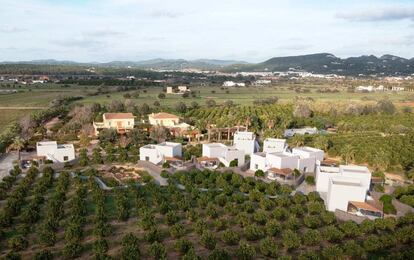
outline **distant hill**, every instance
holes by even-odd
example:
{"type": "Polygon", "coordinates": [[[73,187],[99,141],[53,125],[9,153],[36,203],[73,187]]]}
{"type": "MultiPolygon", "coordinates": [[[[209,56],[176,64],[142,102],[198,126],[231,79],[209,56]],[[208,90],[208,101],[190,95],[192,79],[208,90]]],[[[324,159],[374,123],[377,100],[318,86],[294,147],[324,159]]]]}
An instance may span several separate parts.
{"type": "Polygon", "coordinates": [[[90,62],[86,63],[82,63],[70,61],[61,61],[50,59],[45,60],[37,60],[27,61],[11,62],[7,61],[3,62],[0,62],[0,64],[18,64],[41,65],[75,65],[84,66],[107,67],[131,67],[145,69],[159,69],[170,70],[191,69],[214,70],[222,69],[226,66],[230,66],[236,64],[248,64],[247,62],[241,61],[226,60],[204,59],[193,60],[175,59],[155,59],[140,61],[113,61],[104,63],[90,62]]]}
{"type": "Polygon", "coordinates": [[[344,58],[340,58],[328,53],[318,53],[306,55],[281,57],[275,57],[263,62],[254,64],[242,61],[230,60],[200,59],[196,60],[174,59],[155,59],[140,61],[114,61],[103,63],[92,62],[86,63],[80,63],[71,61],[45,60],[39,60],[15,62],[0,62],[0,64],[18,64],[41,65],[54,65],[108,67],[119,68],[125,68],[130,67],[140,69],[171,70],[191,69],[210,70],[217,70],[227,72],[256,71],[286,71],[290,70],[305,71],[320,74],[334,74],[354,76],[363,75],[409,75],[414,74],[414,59],[407,59],[387,54],[380,57],[372,56],[374,55],[344,58]]]}
{"type": "Polygon", "coordinates": [[[314,73],[321,74],[360,75],[358,74],[371,75],[375,74],[380,75],[405,75],[414,73],[414,59],[411,60],[391,55],[385,55],[378,57],[372,55],[368,56],[353,57],[342,59],[331,54],[327,53],[317,53],[319,54],[302,55],[298,56],[276,57],[261,63],[244,65],[238,64],[228,66],[223,70],[228,71],[277,71],[302,70],[314,73]]]}

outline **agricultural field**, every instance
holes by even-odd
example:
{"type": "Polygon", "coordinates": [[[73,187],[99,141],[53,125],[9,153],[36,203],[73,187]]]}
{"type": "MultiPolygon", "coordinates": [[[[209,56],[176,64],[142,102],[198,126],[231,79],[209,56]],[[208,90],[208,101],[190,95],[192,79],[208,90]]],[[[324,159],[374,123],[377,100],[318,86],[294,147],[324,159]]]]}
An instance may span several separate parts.
{"type": "Polygon", "coordinates": [[[24,259],[98,258],[145,259],[177,259],[183,256],[188,260],[197,257],[213,259],[293,258],[299,256],[304,259],[333,259],[344,256],[354,259],[384,257],[388,259],[403,259],[413,255],[413,246],[414,215],[408,215],[399,219],[392,218],[378,219],[374,221],[366,220],[361,224],[337,221],[333,213],[327,212],[322,201],[316,193],[290,196],[291,188],[274,183],[269,184],[249,178],[245,179],[236,174],[193,171],[177,173],[169,177],[171,185],[163,187],[150,182],[143,186],[130,183],[128,188],[117,188],[107,191],[101,190],[91,175],[100,177],[98,173],[90,169],[75,177],[62,171],[55,179],[52,170],[46,168],[41,177],[33,167],[24,178],[17,172],[2,184],[0,220],[1,231],[0,254],[9,258],[20,256],[24,259]]]}
{"type": "MultiPolygon", "coordinates": [[[[205,106],[207,100],[213,100],[218,105],[222,104],[231,100],[234,105],[249,106],[253,105],[253,101],[266,99],[272,97],[277,97],[279,103],[288,103],[299,97],[305,99],[309,98],[321,103],[325,102],[334,103],[363,102],[374,102],[384,98],[388,98],[400,106],[412,105],[414,98],[414,94],[406,92],[396,93],[351,93],[343,86],[336,86],[337,92],[319,93],[331,87],[327,84],[313,83],[294,84],[290,83],[280,83],[280,85],[261,87],[223,88],[216,86],[196,86],[190,88],[195,94],[195,96],[191,95],[184,99],[182,95],[174,94],[165,94],[165,98],[159,98],[158,95],[163,92],[163,87],[147,87],[143,89],[127,91],[115,91],[116,87],[112,87],[112,91],[108,93],[102,94],[97,91],[98,86],[83,86],[73,85],[51,84],[15,87],[18,93],[4,94],[0,94],[0,109],[6,111],[6,113],[0,113],[0,133],[5,124],[18,119],[22,116],[31,112],[30,109],[45,109],[50,106],[51,102],[56,99],[64,97],[76,97],[80,96],[84,98],[75,102],[79,104],[86,104],[99,103],[102,105],[108,104],[116,100],[124,102],[129,102],[139,106],[145,103],[152,107],[158,102],[161,108],[174,109],[178,103],[183,102],[189,107],[195,102],[200,106],[205,106]],[[10,113],[9,107],[15,109],[10,113]],[[294,90],[300,88],[300,93],[294,90]]],[[[2,89],[10,89],[6,86],[2,86],[2,89]]]]}
{"type": "Polygon", "coordinates": [[[0,134],[10,123],[18,120],[24,116],[31,113],[37,110],[25,109],[0,109],[0,134]]]}

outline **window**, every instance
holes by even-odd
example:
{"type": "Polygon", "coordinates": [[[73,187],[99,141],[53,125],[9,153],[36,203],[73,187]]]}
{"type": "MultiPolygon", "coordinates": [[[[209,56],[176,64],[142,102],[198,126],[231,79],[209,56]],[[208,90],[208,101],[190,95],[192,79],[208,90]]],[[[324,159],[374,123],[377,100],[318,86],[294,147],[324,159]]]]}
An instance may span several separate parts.
{"type": "Polygon", "coordinates": [[[128,127],[130,125],[130,121],[128,121],[128,127]]]}
{"type": "Polygon", "coordinates": [[[64,156],[63,159],[64,161],[68,161],[69,157],[68,159],[68,156],[64,156]]]}
{"type": "Polygon", "coordinates": [[[256,165],[254,166],[257,171],[258,168],[258,164],[254,164],[256,165]]]}
{"type": "Polygon", "coordinates": [[[111,126],[111,121],[109,121],[109,126],[111,126]]]}
{"type": "Polygon", "coordinates": [[[145,158],[145,161],[149,161],[149,157],[147,155],[145,158]]]}

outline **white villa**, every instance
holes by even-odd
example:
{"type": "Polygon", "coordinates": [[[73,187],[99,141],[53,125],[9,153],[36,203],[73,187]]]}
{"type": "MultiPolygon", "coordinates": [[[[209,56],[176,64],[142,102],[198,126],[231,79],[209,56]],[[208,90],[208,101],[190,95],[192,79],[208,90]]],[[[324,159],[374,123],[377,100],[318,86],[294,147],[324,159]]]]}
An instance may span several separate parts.
{"type": "MultiPolygon", "coordinates": [[[[261,170],[265,172],[273,171],[273,172],[277,169],[289,169],[293,170],[296,169],[302,172],[315,172],[316,163],[323,160],[324,154],[322,150],[314,148],[308,147],[300,147],[298,148],[293,148],[291,152],[286,151],[274,152],[271,151],[277,148],[270,148],[270,152],[264,152],[256,153],[251,155],[250,170],[254,171],[261,170]]],[[[271,180],[272,174],[267,175],[271,180]]],[[[265,149],[269,150],[269,147],[265,149]]],[[[282,148],[281,144],[279,147],[282,148]]]]}
{"type": "Polygon", "coordinates": [[[254,133],[252,132],[244,132],[236,131],[234,135],[233,142],[235,147],[239,150],[240,150],[244,151],[245,155],[249,155],[254,153],[259,150],[259,146],[257,140],[256,142],[256,137],[254,133]]]}
{"type": "Polygon", "coordinates": [[[103,116],[103,122],[93,122],[93,126],[95,130],[95,135],[98,135],[100,130],[105,129],[116,129],[118,133],[124,133],[129,131],[133,129],[135,124],[135,118],[132,113],[104,113],[103,116]]]}
{"type": "Polygon", "coordinates": [[[337,167],[318,166],[316,172],[316,189],[324,200],[327,210],[331,211],[340,210],[347,212],[351,212],[357,215],[371,217],[371,218],[382,217],[382,210],[378,208],[367,194],[370,188],[372,175],[368,168],[364,166],[344,165],[337,167]]]}
{"type": "Polygon", "coordinates": [[[166,142],[154,145],[146,145],[140,148],[140,160],[143,161],[148,161],[154,164],[158,164],[173,158],[181,158],[182,156],[182,145],[179,143],[167,142],[166,142]]]}
{"type": "Polygon", "coordinates": [[[288,146],[286,140],[286,139],[267,138],[267,139],[264,140],[263,145],[263,152],[266,153],[283,152],[287,150],[288,146]]]}
{"type": "MultiPolygon", "coordinates": [[[[237,160],[238,164],[238,166],[240,166],[244,165],[245,161],[245,154],[243,150],[240,150],[235,147],[230,147],[225,145],[221,143],[211,143],[207,144],[203,144],[202,151],[202,158],[205,162],[212,159],[216,159],[227,167],[229,167],[231,162],[235,160],[237,160]]],[[[201,161],[200,157],[198,161],[201,161]]]]}
{"type": "Polygon", "coordinates": [[[55,141],[45,141],[41,142],[37,142],[36,146],[37,156],[41,157],[45,157],[46,159],[51,160],[54,162],[60,162],[62,163],[71,161],[75,159],[75,152],[73,144],[60,144],[60,145],[55,141]]]}

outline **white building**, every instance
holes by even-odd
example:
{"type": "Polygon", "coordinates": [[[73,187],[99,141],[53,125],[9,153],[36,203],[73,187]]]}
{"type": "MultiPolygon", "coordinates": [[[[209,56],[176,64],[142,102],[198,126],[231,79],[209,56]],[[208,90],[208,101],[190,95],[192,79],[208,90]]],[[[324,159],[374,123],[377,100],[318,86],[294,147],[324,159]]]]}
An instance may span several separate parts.
{"type": "Polygon", "coordinates": [[[286,140],[286,139],[267,138],[266,138],[263,143],[263,151],[264,153],[283,152],[287,150],[288,146],[286,140]]]}
{"type": "Polygon", "coordinates": [[[324,158],[324,151],[320,149],[310,147],[306,147],[306,146],[304,147],[297,147],[292,149],[292,153],[299,156],[304,159],[307,158],[315,158],[317,161],[322,162],[324,158]]]}
{"type": "Polygon", "coordinates": [[[326,207],[330,211],[334,211],[337,209],[347,211],[349,201],[360,202],[366,202],[366,195],[370,188],[371,180],[371,173],[367,167],[363,166],[342,165],[338,167],[332,167],[318,166],[316,172],[316,190],[320,193],[322,198],[324,198],[326,207]]]}
{"type": "Polygon", "coordinates": [[[296,135],[309,135],[318,134],[319,131],[318,130],[316,127],[310,128],[312,127],[303,127],[305,128],[291,129],[286,129],[284,132],[284,137],[292,137],[296,135]]]}
{"type": "Polygon", "coordinates": [[[344,211],[348,211],[348,203],[351,201],[365,202],[366,198],[367,191],[364,186],[359,179],[353,178],[339,177],[329,178],[328,190],[325,203],[328,211],[334,211],[337,209],[344,211]]]}
{"type": "Polygon", "coordinates": [[[166,88],[166,93],[169,94],[173,94],[174,92],[174,91],[173,87],[169,86],[166,88]]]}
{"type": "Polygon", "coordinates": [[[375,89],[375,87],[371,85],[367,86],[360,86],[356,87],[355,91],[356,89],[356,91],[367,92],[373,92],[375,89]]]}
{"type": "Polygon", "coordinates": [[[393,86],[391,90],[397,92],[403,91],[406,89],[403,87],[393,86]]]}
{"type": "Polygon", "coordinates": [[[37,156],[43,156],[47,158],[48,160],[52,160],[54,162],[67,162],[75,159],[75,152],[73,144],[63,144],[59,145],[56,141],[44,141],[42,142],[37,142],[36,147],[37,152],[37,156]]]}
{"type": "Polygon", "coordinates": [[[167,160],[170,158],[181,158],[182,156],[182,145],[179,143],[167,142],[166,142],[154,145],[146,145],[140,148],[140,160],[143,161],[148,161],[154,164],[158,164],[167,160]]]}
{"type": "Polygon", "coordinates": [[[208,144],[203,144],[202,151],[202,156],[208,158],[216,158],[227,167],[229,167],[231,162],[235,160],[237,160],[238,164],[238,166],[240,166],[244,165],[245,161],[245,152],[234,147],[229,147],[223,144],[219,143],[210,143],[208,144]]]}
{"type": "Polygon", "coordinates": [[[318,166],[316,169],[316,191],[321,192],[328,192],[329,181],[331,178],[338,177],[352,178],[360,180],[366,191],[368,191],[370,187],[372,175],[368,168],[364,166],[345,165],[341,165],[338,167],[334,167],[318,166]]]}
{"type": "Polygon", "coordinates": [[[225,81],[223,84],[224,87],[236,87],[236,86],[240,87],[244,87],[245,85],[246,84],[241,82],[225,81]]]}
{"type": "Polygon", "coordinates": [[[178,90],[180,93],[184,93],[190,91],[188,87],[186,86],[178,86],[178,90]]]}
{"type": "Polygon", "coordinates": [[[244,132],[236,131],[233,138],[233,143],[236,148],[240,150],[244,151],[245,155],[250,155],[258,151],[259,150],[259,146],[257,140],[256,142],[256,137],[254,133],[252,132],[244,132]]]}
{"type": "Polygon", "coordinates": [[[289,169],[293,170],[296,169],[302,172],[314,172],[316,167],[317,161],[322,161],[324,156],[323,151],[315,148],[305,147],[295,148],[290,152],[286,151],[278,152],[265,152],[252,154],[250,164],[250,170],[254,171],[261,170],[266,172],[270,169],[289,169]]]}
{"type": "Polygon", "coordinates": [[[258,86],[267,85],[272,83],[272,81],[270,80],[260,79],[262,80],[257,80],[253,82],[253,85],[258,86]]]}

